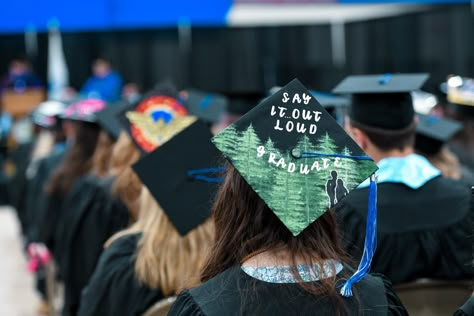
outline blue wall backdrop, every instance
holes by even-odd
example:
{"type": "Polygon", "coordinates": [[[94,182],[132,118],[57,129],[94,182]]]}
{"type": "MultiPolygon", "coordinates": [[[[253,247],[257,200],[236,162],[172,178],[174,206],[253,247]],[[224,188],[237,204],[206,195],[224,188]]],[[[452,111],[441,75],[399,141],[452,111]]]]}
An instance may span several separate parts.
{"type": "Polygon", "coordinates": [[[316,3],[324,2],[345,4],[362,3],[411,3],[415,4],[442,3],[469,3],[470,0],[303,0],[293,0],[289,1],[275,0],[271,1],[265,0],[134,0],[44,0],[21,0],[19,1],[2,1],[0,12],[0,33],[23,33],[27,27],[33,27],[40,32],[46,31],[48,22],[54,18],[60,20],[62,31],[93,31],[142,28],[173,27],[183,21],[190,23],[195,26],[225,26],[227,14],[234,4],[245,3],[293,2],[316,3]]]}

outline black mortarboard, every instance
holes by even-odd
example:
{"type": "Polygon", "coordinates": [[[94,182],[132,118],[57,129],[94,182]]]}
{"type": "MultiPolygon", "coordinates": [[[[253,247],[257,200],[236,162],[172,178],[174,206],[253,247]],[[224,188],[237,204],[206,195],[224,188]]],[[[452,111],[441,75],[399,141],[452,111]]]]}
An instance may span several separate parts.
{"type": "Polygon", "coordinates": [[[119,136],[122,129],[122,127],[119,116],[126,111],[131,108],[131,104],[125,101],[118,103],[109,105],[104,109],[102,111],[98,112],[96,116],[98,124],[108,133],[111,138],[116,140],[119,136]]]}
{"type": "Polygon", "coordinates": [[[162,84],[157,85],[153,90],[147,93],[129,109],[125,111],[121,117],[121,122],[135,143],[142,153],[148,153],[169,139],[178,132],[195,121],[196,117],[187,116],[187,109],[177,100],[178,92],[168,80],[162,84]]]}
{"type": "Polygon", "coordinates": [[[214,196],[217,189],[216,183],[223,181],[219,176],[220,168],[216,168],[220,154],[212,144],[210,140],[212,136],[206,124],[198,120],[164,144],[153,151],[134,164],[133,168],[138,176],[167,215],[178,231],[183,236],[202,223],[209,217],[214,196]]]}
{"type": "Polygon", "coordinates": [[[416,136],[415,148],[423,153],[431,155],[437,153],[445,143],[459,131],[462,129],[462,123],[446,118],[442,118],[429,115],[418,114],[418,122],[416,136]]]}
{"type": "Polygon", "coordinates": [[[301,83],[296,79],[263,101],[242,117],[213,138],[214,144],[228,159],[253,189],[267,204],[294,235],[298,234],[326,211],[330,207],[334,206],[334,198],[327,195],[326,184],[333,171],[337,173],[347,191],[351,191],[377,170],[377,166],[346,133],[301,83]],[[360,161],[341,158],[344,153],[368,159],[360,161]]]}
{"type": "Polygon", "coordinates": [[[228,102],[227,98],[221,95],[214,93],[206,93],[206,92],[194,89],[188,89],[182,93],[184,103],[190,115],[193,115],[198,117],[204,121],[210,123],[215,123],[219,122],[226,111],[228,106],[228,102]]]}
{"type": "Polygon", "coordinates": [[[106,106],[105,101],[98,99],[84,99],[73,103],[66,108],[61,116],[61,118],[69,120],[79,121],[92,123],[96,123],[97,119],[96,115],[99,111],[103,110],[106,106]]]}
{"type": "Polygon", "coordinates": [[[381,74],[379,75],[366,75],[348,76],[332,90],[333,93],[352,95],[352,104],[349,115],[353,121],[366,126],[384,129],[397,130],[405,128],[412,124],[414,116],[413,102],[410,93],[411,91],[420,89],[429,76],[428,74],[381,74]]]}
{"type": "Polygon", "coordinates": [[[295,237],[327,211],[342,200],[363,181],[371,177],[369,192],[369,208],[367,217],[366,240],[363,258],[358,270],[340,289],[344,296],[352,296],[351,286],[368,272],[376,244],[376,190],[374,173],[378,168],[374,161],[369,157],[364,152],[334,119],[296,78],[271,96],[264,100],[237,121],[213,137],[212,141],[225,156],[245,180],[295,237]]]}
{"type": "Polygon", "coordinates": [[[257,91],[249,92],[234,92],[226,94],[229,99],[229,103],[228,112],[234,114],[242,115],[246,113],[262,100],[266,96],[262,93],[257,91]]]}

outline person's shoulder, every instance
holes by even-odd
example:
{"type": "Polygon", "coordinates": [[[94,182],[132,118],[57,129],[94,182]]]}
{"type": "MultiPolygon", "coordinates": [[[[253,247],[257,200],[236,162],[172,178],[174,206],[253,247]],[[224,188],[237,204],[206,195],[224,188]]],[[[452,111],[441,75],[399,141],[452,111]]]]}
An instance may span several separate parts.
{"type": "Polygon", "coordinates": [[[239,300],[239,288],[244,287],[241,283],[240,266],[237,265],[226,270],[212,278],[204,282],[199,286],[188,291],[195,302],[202,308],[212,307],[218,299],[220,305],[227,306],[231,305],[239,300]]]}
{"type": "Polygon", "coordinates": [[[393,288],[391,281],[381,274],[367,274],[357,285],[357,287],[361,298],[366,305],[370,306],[370,308],[375,310],[382,309],[386,310],[386,314],[391,315],[408,315],[406,309],[393,288]]]}
{"type": "Polygon", "coordinates": [[[189,290],[185,290],[179,294],[168,313],[168,316],[182,315],[191,316],[197,316],[206,315],[202,311],[200,307],[194,299],[192,295],[190,294],[189,290]]]}
{"type": "Polygon", "coordinates": [[[103,252],[104,256],[127,256],[132,254],[135,252],[138,242],[142,235],[140,232],[135,234],[128,234],[120,237],[113,241],[103,252]]]}

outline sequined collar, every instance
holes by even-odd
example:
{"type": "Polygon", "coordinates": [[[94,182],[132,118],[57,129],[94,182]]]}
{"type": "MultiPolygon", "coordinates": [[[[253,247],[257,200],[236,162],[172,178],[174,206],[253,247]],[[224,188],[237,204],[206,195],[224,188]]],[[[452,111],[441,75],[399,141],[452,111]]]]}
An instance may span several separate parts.
{"type": "MultiPolygon", "coordinates": [[[[290,266],[266,266],[256,267],[242,266],[241,269],[249,276],[262,281],[270,283],[298,283],[299,281],[294,277],[290,266]]],[[[344,268],[340,262],[333,260],[327,260],[322,265],[318,264],[312,265],[303,264],[297,265],[297,268],[302,280],[305,282],[312,282],[331,277],[338,274],[344,268]]]]}

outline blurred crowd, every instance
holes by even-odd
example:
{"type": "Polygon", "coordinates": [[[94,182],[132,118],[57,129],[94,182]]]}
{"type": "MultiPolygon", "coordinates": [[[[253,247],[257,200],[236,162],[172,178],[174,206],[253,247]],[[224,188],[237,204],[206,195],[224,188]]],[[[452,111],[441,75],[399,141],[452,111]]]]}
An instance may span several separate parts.
{"type": "MultiPolygon", "coordinates": [[[[468,296],[457,295],[458,306],[447,306],[449,314],[474,316],[474,303],[470,295],[473,277],[474,205],[474,80],[452,74],[439,84],[439,94],[435,95],[422,91],[427,74],[350,76],[331,91],[308,90],[297,81],[256,95],[227,95],[191,88],[177,89],[171,81],[159,82],[151,91],[139,91],[136,84],[126,84],[105,58],[94,60],[92,74],[79,91],[67,87],[64,100],[45,100],[21,118],[0,109],[0,184],[0,201],[16,208],[29,270],[35,275],[36,289],[42,300],[37,312],[43,315],[158,315],[169,311],[170,315],[308,315],[407,315],[410,311],[405,286],[425,279],[463,287],[468,296]],[[321,113],[312,117],[318,130],[311,130],[295,108],[321,113]],[[309,209],[302,220],[297,210],[309,209]],[[311,168],[306,173],[300,158],[311,168]]],[[[8,74],[1,79],[0,93],[12,90],[20,94],[43,86],[25,59],[12,60],[8,74]]]]}

